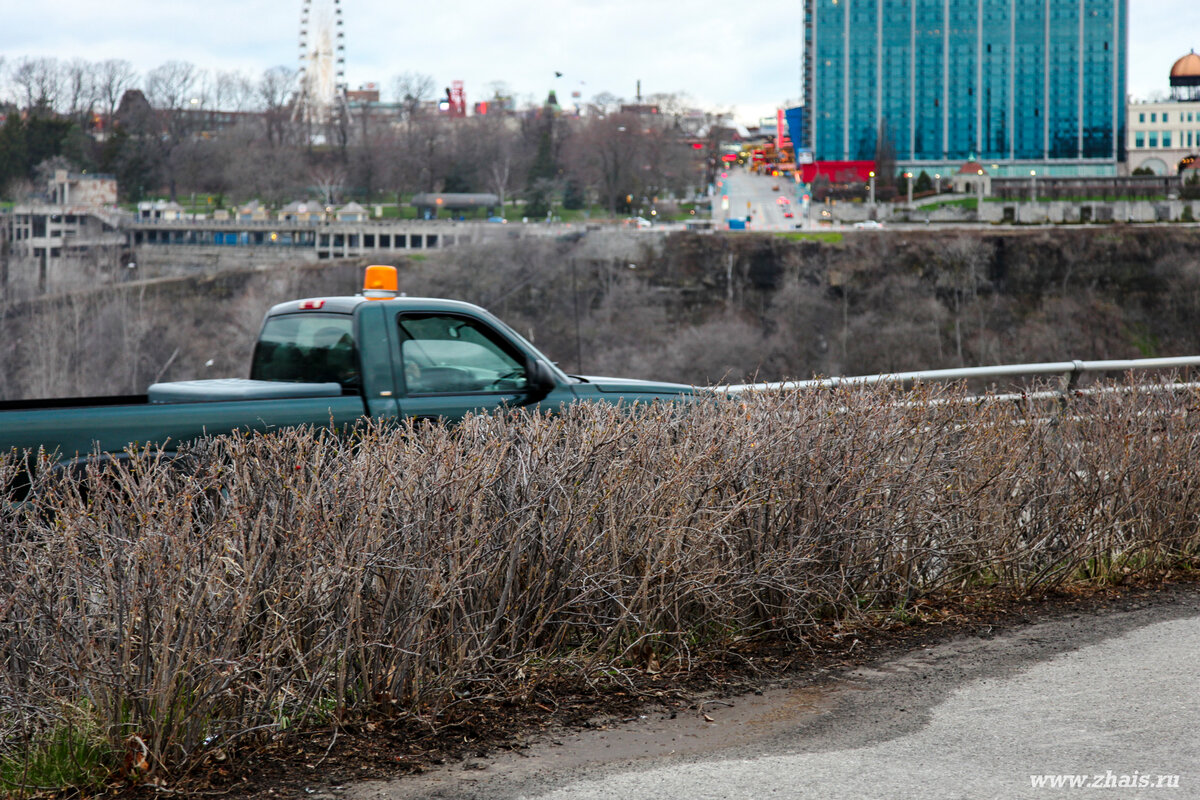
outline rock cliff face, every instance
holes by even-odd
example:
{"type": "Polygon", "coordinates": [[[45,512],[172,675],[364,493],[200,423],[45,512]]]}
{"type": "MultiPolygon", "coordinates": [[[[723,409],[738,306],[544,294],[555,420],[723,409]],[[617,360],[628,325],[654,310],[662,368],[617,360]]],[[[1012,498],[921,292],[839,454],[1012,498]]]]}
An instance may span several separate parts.
{"type": "MultiPolygon", "coordinates": [[[[725,380],[785,378],[1050,360],[1146,357],[1200,353],[1200,228],[1106,226],[986,233],[884,230],[848,233],[842,241],[799,241],[763,235],[588,235],[568,239],[501,242],[428,253],[427,258],[400,258],[402,291],[464,299],[492,309],[570,371],[710,383],[725,380]]],[[[0,398],[137,392],[153,381],[243,375],[262,314],[272,304],[297,297],[355,293],[364,263],[356,260],[131,284],[0,308],[0,398]]]]}
{"type": "MultiPolygon", "coordinates": [[[[979,364],[1084,358],[1117,358],[1200,353],[1200,229],[1108,227],[990,233],[879,231],[849,233],[842,242],[791,241],[777,237],[680,236],[667,240],[640,272],[647,285],[672,298],[667,316],[694,335],[716,327],[707,338],[716,345],[725,333],[749,340],[741,365],[767,377],[847,374],[979,364]]],[[[706,364],[696,362],[709,373],[735,364],[706,364]]]]}

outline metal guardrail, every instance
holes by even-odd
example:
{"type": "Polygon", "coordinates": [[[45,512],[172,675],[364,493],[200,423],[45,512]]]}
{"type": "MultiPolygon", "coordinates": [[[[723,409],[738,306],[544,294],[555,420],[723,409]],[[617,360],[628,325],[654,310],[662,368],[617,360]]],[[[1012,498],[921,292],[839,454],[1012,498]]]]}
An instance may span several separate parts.
{"type": "Polygon", "coordinates": [[[1088,372],[1123,372],[1180,369],[1200,366],[1200,356],[1178,357],[1126,360],[1074,361],[1050,362],[908,372],[781,382],[725,385],[712,387],[712,391],[730,394],[738,394],[757,391],[818,389],[845,386],[871,386],[884,384],[963,380],[974,378],[996,378],[1043,375],[1059,375],[1063,380],[1062,392],[1073,388],[1081,374],[1088,372]]]}

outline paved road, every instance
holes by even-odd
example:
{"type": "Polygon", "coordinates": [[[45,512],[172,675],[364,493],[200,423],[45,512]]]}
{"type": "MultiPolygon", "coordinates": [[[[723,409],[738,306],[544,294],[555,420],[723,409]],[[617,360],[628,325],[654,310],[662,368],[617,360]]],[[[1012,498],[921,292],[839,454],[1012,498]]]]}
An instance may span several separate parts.
{"type": "Polygon", "coordinates": [[[795,230],[801,216],[795,197],[795,187],[791,177],[774,178],[750,173],[738,166],[718,174],[713,205],[713,218],[718,229],[724,229],[729,218],[750,218],[747,230],[795,230]],[[785,208],[794,211],[794,218],[784,217],[785,208]],[[785,204],[779,203],[780,197],[789,201],[785,204]]]}
{"type": "Polygon", "coordinates": [[[1200,687],[1200,595],[1190,591],[1166,602],[1096,615],[1076,615],[986,638],[965,638],[912,653],[868,669],[856,670],[826,687],[776,691],[736,699],[731,707],[713,705],[673,720],[655,715],[607,730],[578,733],[532,747],[526,754],[454,767],[418,778],[354,787],[348,798],[538,798],[542,800],[582,800],[594,798],[776,798],[865,799],[1106,797],[1111,798],[1200,798],[1200,687]],[[1096,788],[1034,788],[1034,778],[1076,775],[1096,788]],[[1177,788],[1154,786],[1161,779],[1177,788]]]}

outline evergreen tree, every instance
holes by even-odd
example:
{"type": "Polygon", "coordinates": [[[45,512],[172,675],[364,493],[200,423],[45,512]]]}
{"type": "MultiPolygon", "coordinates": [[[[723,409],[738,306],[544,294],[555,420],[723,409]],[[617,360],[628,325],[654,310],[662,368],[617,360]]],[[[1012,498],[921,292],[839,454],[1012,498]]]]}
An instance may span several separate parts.
{"type": "Polygon", "coordinates": [[[585,208],[585,199],[583,187],[579,181],[573,177],[567,180],[564,188],[563,207],[570,210],[579,210],[585,208]]]}
{"type": "Polygon", "coordinates": [[[551,199],[559,172],[559,168],[555,154],[554,137],[555,129],[554,118],[551,107],[547,104],[538,123],[536,152],[528,174],[526,194],[526,217],[539,218],[547,216],[551,209],[551,199]]]}
{"type": "Polygon", "coordinates": [[[5,123],[0,129],[0,192],[4,191],[12,180],[25,176],[29,167],[24,124],[16,110],[10,108],[5,123]]]}
{"type": "Polygon", "coordinates": [[[64,144],[73,125],[71,121],[57,118],[45,113],[37,112],[31,114],[25,125],[26,133],[26,159],[24,173],[25,177],[32,177],[33,169],[39,164],[63,153],[64,144]]]}

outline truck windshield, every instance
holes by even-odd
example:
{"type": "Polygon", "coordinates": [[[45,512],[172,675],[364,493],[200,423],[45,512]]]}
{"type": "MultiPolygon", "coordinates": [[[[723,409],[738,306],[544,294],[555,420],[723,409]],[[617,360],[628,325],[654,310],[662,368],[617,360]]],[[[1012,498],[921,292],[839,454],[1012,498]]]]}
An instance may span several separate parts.
{"type": "Polygon", "coordinates": [[[360,384],[357,356],[353,336],[352,316],[338,314],[302,313],[276,316],[266,321],[253,355],[250,378],[258,380],[319,383],[338,382],[346,389],[357,390],[360,384]]]}

